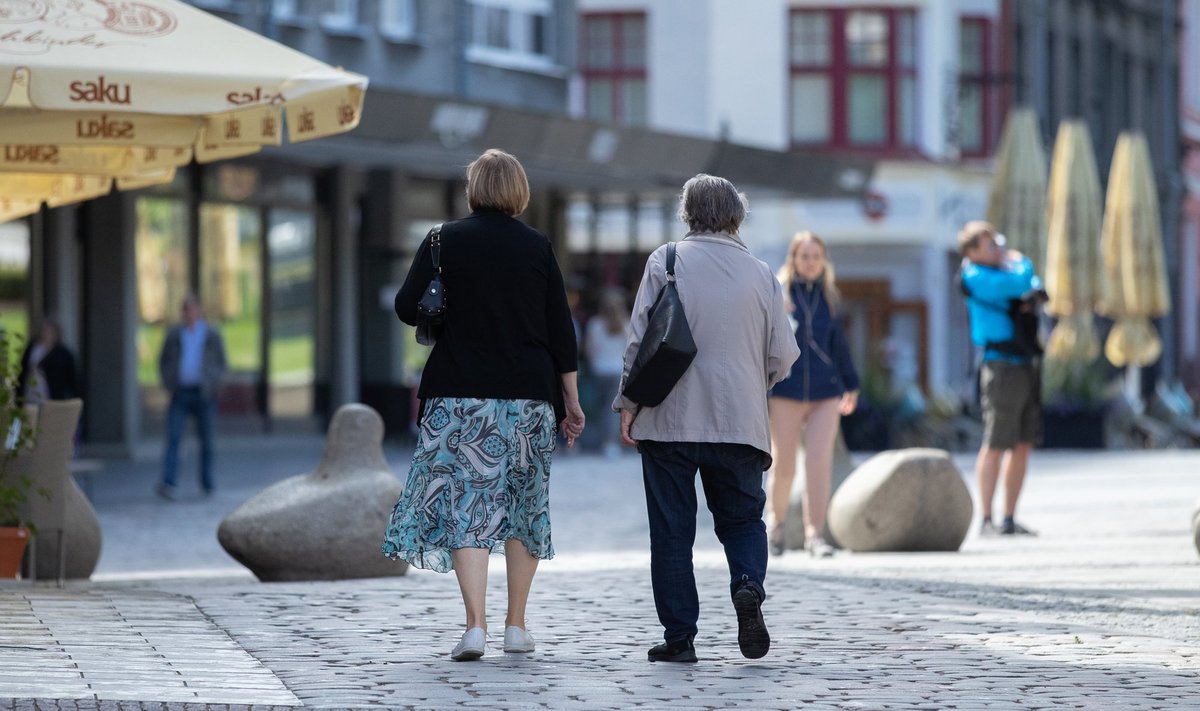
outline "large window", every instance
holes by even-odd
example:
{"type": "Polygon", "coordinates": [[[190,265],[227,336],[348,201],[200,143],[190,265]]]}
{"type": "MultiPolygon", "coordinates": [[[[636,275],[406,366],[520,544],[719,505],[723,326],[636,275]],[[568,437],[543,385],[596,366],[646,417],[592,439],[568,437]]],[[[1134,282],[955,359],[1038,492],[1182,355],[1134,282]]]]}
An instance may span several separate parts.
{"type": "Polygon", "coordinates": [[[790,18],[791,137],[796,144],[881,150],[910,148],[916,145],[916,62],[917,44],[915,11],[907,9],[830,9],[794,9],[790,18]]]}
{"type": "Polygon", "coordinates": [[[986,156],[992,150],[992,100],[989,82],[992,69],[991,56],[991,20],[984,18],[962,18],[960,22],[958,108],[957,134],[960,151],[965,156],[986,156]]]}
{"type": "Polygon", "coordinates": [[[555,68],[553,48],[554,44],[551,0],[469,0],[469,43],[467,54],[469,60],[517,69],[548,70],[555,68]]]}
{"type": "Polygon", "coordinates": [[[616,14],[585,14],[582,18],[582,64],[585,83],[587,116],[593,120],[615,122],[631,125],[644,125],[647,120],[646,77],[646,13],[620,13],[616,14]]]}
{"type": "Polygon", "coordinates": [[[409,39],[416,35],[416,15],[415,0],[379,0],[380,6],[379,31],[389,38],[402,39],[409,39]]]}

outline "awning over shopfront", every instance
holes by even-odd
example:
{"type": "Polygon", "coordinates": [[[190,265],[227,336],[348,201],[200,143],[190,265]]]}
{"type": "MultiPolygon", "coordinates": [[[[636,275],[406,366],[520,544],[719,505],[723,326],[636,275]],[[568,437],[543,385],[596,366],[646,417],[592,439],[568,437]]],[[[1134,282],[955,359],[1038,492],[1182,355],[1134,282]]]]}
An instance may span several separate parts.
{"type": "Polygon", "coordinates": [[[724,142],[592,122],[555,115],[466,102],[450,98],[372,89],[367,99],[368,109],[355,133],[288,151],[288,158],[320,163],[346,163],[367,167],[390,167],[433,178],[461,178],[465,167],[486,148],[498,147],[518,155],[533,182],[579,191],[676,191],[696,173],[705,172],[726,177],[742,188],[783,196],[861,198],[875,168],[872,159],[818,151],[775,151],[724,142]]]}
{"type": "Polygon", "coordinates": [[[255,153],[266,145],[306,141],[349,131],[358,125],[367,79],[338,69],[176,0],[113,2],[102,0],[5,0],[0,9],[0,221],[38,210],[43,201],[52,207],[105,194],[113,187],[134,188],[171,180],[175,168],[195,159],[204,162],[255,153]]]}

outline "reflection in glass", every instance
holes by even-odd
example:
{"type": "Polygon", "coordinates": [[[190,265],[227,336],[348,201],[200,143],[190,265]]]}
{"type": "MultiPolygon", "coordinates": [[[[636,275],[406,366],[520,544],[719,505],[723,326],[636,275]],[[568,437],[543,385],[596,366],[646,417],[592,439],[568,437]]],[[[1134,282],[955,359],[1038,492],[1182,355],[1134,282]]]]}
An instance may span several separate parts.
{"type": "Polygon", "coordinates": [[[850,64],[857,66],[882,66],[887,64],[888,56],[888,17],[884,12],[874,11],[854,11],[847,14],[845,29],[847,49],[850,64]]]}
{"type": "Polygon", "coordinates": [[[830,118],[833,113],[830,98],[829,77],[819,74],[804,74],[792,76],[792,140],[799,143],[823,143],[830,140],[830,118]]]}
{"type": "Polygon", "coordinates": [[[20,337],[20,343],[24,343],[28,333],[27,285],[29,272],[30,250],[30,231],[28,223],[22,220],[0,224],[0,327],[9,337],[10,345],[14,343],[13,337],[20,337]]]}
{"type": "Polygon", "coordinates": [[[220,328],[226,344],[229,372],[222,397],[225,412],[254,413],[260,410],[256,392],[256,385],[261,371],[262,247],[260,215],[259,209],[236,205],[207,203],[200,207],[200,297],[208,320],[220,328]]]}
{"type": "Polygon", "coordinates": [[[316,303],[315,227],[311,213],[283,209],[271,210],[269,221],[268,242],[270,273],[270,340],[268,357],[269,413],[271,417],[302,418],[313,415],[313,387],[315,376],[315,342],[314,338],[316,303]]]}
{"type": "Polygon", "coordinates": [[[887,113],[886,80],[882,75],[872,74],[853,74],[849,81],[849,105],[847,113],[850,119],[849,126],[849,139],[852,144],[881,144],[886,142],[886,125],[887,113]]]}
{"type": "Polygon", "coordinates": [[[184,201],[170,198],[142,197],[136,203],[137,225],[135,239],[135,255],[137,274],[137,296],[139,323],[137,340],[138,360],[138,381],[142,386],[158,386],[157,361],[167,325],[177,321],[179,307],[189,288],[189,259],[187,245],[187,209],[184,201]]]}

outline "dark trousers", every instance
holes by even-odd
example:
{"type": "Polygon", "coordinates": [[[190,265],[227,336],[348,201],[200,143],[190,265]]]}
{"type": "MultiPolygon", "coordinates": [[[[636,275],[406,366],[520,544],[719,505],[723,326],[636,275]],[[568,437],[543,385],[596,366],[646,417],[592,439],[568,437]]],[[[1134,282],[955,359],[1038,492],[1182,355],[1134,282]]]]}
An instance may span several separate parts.
{"type": "Polygon", "coordinates": [[[163,483],[168,486],[176,486],[179,444],[186,426],[186,419],[189,415],[195,420],[197,432],[200,442],[200,468],[201,486],[207,492],[213,490],[215,486],[212,475],[213,449],[213,436],[215,412],[215,403],[213,399],[204,395],[200,387],[179,387],[172,394],[168,411],[167,423],[168,437],[163,466],[163,483]]]}
{"type": "Polygon", "coordinates": [[[767,562],[767,538],[763,515],[766,497],[762,484],[763,452],[744,444],[655,442],[644,441],[640,443],[651,541],[651,574],[655,606],[668,643],[696,634],[699,606],[692,561],[692,552],[696,531],[697,498],[694,475],[699,471],[708,506],[714,517],[715,532],[725,551],[731,577],[730,596],[743,585],[750,585],[765,600],[764,582],[767,562]]]}

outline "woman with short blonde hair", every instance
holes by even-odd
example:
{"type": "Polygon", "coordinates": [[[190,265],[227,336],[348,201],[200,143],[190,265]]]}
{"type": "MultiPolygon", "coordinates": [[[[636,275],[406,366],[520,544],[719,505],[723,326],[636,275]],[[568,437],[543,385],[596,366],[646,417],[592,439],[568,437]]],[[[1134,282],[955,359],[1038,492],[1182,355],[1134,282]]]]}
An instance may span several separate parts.
{"type": "Polygon", "coordinates": [[[835,281],[835,273],[823,240],[810,231],[797,232],[789,247],[787,259],[778,272],[801,353],[787,379],[773,387],[769,400],[773,461],[768,477],[771,529],[769,533],[771,552],[777,556],[784,552],[784,528],[790,504],[798,447],[804,443],[806,484],[803,510],[806,548],[813,557],[830,557],[834,550],[823,537],[831,486],[833,453],[841,417],[856,410],[859,382],[842,328],[836,318],[840,297],[835,281]]]}
{"type": "Polygon", "coordinates": [[[487,210],[496,210],[514,217],[524,212],[530,200],[530,192],[526,174],[522,166],[515,156],[497,149],[489,149],[468,166],[466,193],[469,207],[472,211],[487,210]]]}
{"type": "MultiPolygon", "coordinates": [[[[487,627],[485,605],[489,553],[502,551],[507,559],[508,604],[503,646],[505,652],[533,652],[535,642],[526,629],[526,603],[539,560],[553,557],[548,506],[548,485],[557,425],[571,447],[585,425],[577,391],[577,344],[561,273],[548,237],[515,219],[530,201],[524,169],[513,155],[492,148],[471,164],[467,172],[467,195],[472,214],[440,226],[440,266],[447,307],[443,325],[423,371],[418,394],[422,401],[419,438],[408,478],[386,530],[382,553],[422,568],[456,573],[466,612],[466,629],[450,656],[455,661],[476,660],[486,652],[487,627]]],[[[418,250],[405,283],[395,298],[395,309],[402,322],[415,325],[418,303],[434,274],[431,233],[418,250]]]]}

